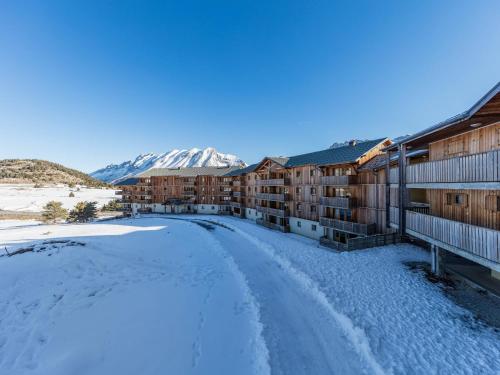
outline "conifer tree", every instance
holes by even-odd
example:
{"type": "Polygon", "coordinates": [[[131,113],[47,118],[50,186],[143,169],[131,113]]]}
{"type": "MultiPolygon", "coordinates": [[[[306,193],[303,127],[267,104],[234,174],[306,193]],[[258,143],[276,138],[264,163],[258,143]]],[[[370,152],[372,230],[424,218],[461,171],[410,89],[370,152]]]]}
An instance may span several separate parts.
{"type": "Polygon", "coordinates": [[[66,209],[62,207],[62,203],[55,201],[49,201],[43,208],[42,214],[42,218],[43,222],[48,223],[54,223],[58,220],[66,219],[68,213],[66,209]]]}

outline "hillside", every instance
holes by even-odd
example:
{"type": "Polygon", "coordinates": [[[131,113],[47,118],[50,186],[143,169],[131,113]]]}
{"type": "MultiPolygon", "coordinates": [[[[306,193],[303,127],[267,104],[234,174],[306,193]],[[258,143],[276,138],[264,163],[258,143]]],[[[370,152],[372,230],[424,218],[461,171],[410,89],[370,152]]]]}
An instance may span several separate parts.
{"type": "Polygon", "coordinates": [[[59,183],[66,184],[76,184],[85,185],[89,187],[103,187],[108,186],[107,184],[95,179],[84,173],[77,170],[65,167],[59,164],[43,160],[31,159],[6,159],[0,161],[0,183],[6,183],[15,184],[24,183],[47,184],[55,184],[59,183]]]}
{"type": "Polygon", "coordinates": [[[193,148],[189,150],[173,150],[160,154],[149,153],[139,155],[133,160],[126,161],[120,164],[111,164],[90,174],[94,178],[113,184],[130,177],[135,176],[148,170],[155,168],[174,168],[197,167],[214,167],[245,166],[246,164],[235,155],[221,153],[212,147],[208,147],[204,149],[193,148]]]}

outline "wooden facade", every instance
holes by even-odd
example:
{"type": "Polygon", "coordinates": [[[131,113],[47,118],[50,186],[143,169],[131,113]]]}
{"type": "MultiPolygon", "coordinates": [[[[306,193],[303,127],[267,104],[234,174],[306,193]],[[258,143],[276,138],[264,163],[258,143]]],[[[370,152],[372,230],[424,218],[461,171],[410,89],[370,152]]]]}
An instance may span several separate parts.
{"type": "MultiPolygon", "coordinates": [[[[391,226],[399,228],[400,233],[416,237],[442,249],[452,252],[496,271],[500,271],[500,86],[499,84],[467,112],[408,138],[399,145],[397,166],[391,166],[390,173],[387,183],[391,190],[388,206],[391,226]]],[[[389,152],[396,153],[394,146],[389,152]]]]}

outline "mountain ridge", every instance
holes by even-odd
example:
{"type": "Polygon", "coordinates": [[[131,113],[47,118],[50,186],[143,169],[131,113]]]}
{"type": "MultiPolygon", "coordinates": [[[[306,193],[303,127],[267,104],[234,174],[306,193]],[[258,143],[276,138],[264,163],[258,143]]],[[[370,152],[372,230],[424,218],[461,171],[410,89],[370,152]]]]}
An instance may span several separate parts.
{"type": "Polygon", "coordinates": [[[139,174],[154,168],[171,168],[194,167],[204,167],[247,166],[244,162],[235,155],[221,153],[211,146],[204,149],[194,148],[187,150],[174,149],[161,154],[151,153],[146,153],[138,155],[135,159],[126,161],[119,164],[110,164],[105,167],[90,173],[92,177],[105,182],[115,184],[127,178],[133,177],[139,174]]]}

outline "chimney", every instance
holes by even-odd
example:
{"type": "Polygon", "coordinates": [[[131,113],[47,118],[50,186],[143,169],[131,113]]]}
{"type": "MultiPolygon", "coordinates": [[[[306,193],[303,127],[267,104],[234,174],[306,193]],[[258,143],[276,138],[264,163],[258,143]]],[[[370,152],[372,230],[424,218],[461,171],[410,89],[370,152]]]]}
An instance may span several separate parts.
{"type": "Polygon", "coordinates": [[[357,142],[358,141],[354,139],[349,141],[349,146],[356,146],[357,142]]]}

